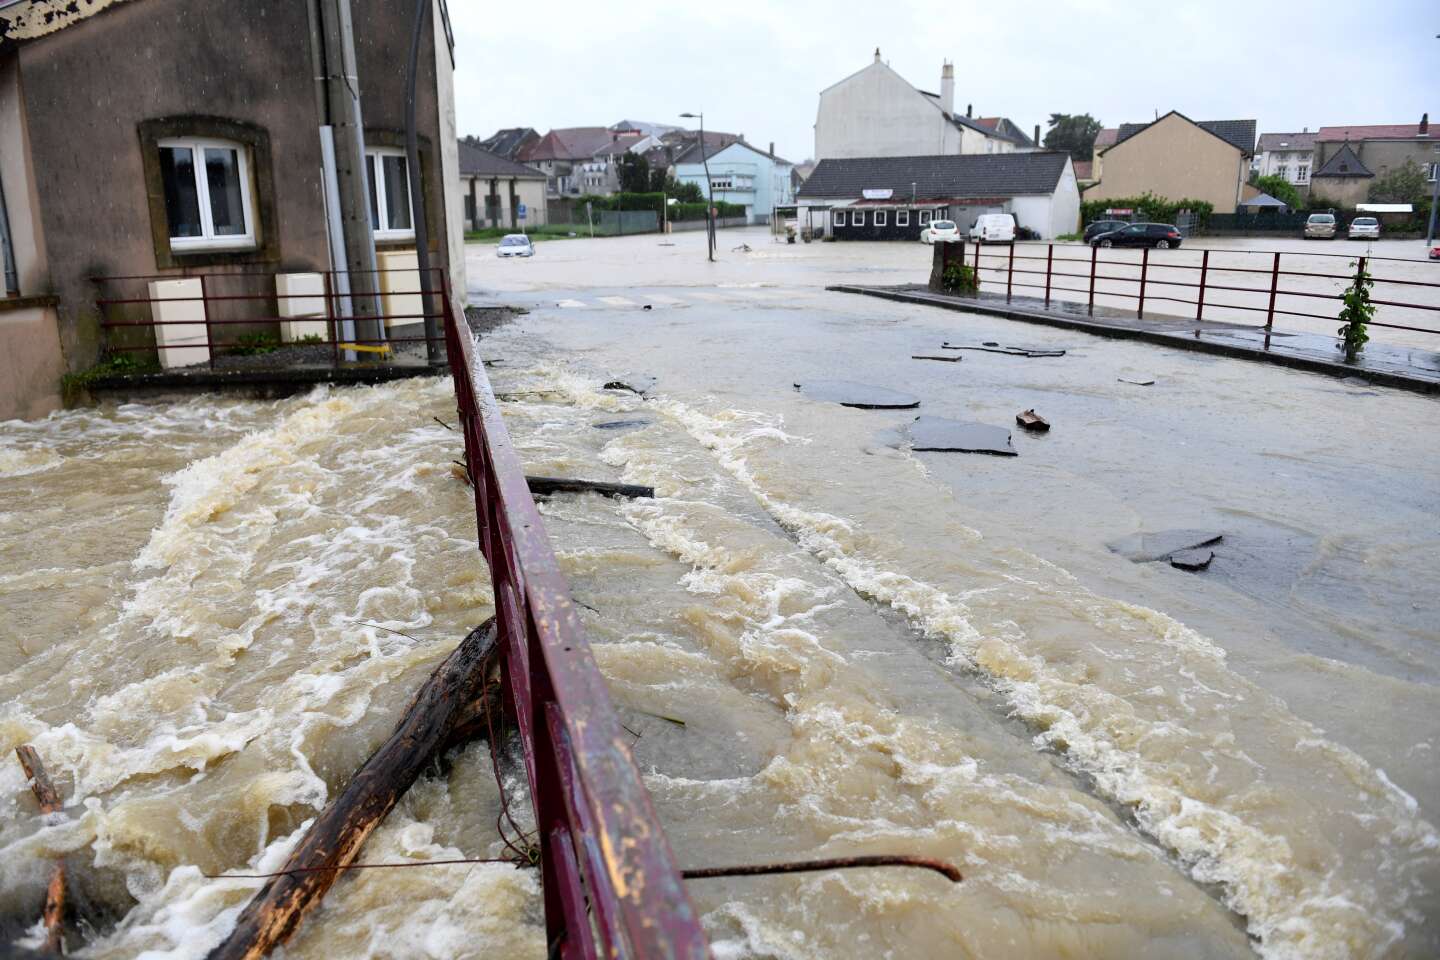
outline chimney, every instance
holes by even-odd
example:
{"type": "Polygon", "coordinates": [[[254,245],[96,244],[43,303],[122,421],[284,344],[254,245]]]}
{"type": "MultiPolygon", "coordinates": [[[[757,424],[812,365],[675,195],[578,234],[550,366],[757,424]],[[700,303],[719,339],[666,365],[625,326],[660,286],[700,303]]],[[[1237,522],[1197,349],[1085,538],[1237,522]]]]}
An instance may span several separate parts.
{"type": "Polygon", "coordinates": [[[769,143],[769,151],[768,151],[771,156],[775,156],[775,145],[773,141],[769,143]]]}
{"type": "Polygon", "coordinates": [[[966,118],[973,118],[973,104],[967,104],[966,118]]]}
{"type": "Polygon", "coordinates": [[[1428,136],[1428,112],[1422,114],[1418,129],[1418,136],[1428,136]]]}
{"type": "Polygon", "coordinates": [[[875,50],[874,58],[874,62],[877,63],[881,62],[881,56],[880,49],[878,46],[875,50]]]}
{"type": "Polygon", "coordinates": [[[953,65],[948,61],[944,61],[942,67],[942,73],[940,89],[940,105],[947,117],[953,115],[954,109],[954,74],[953,65]]]}
{"type": "Polygon", "coordinates": [[[1040,130],[1040,125],[1037,123],[1034,128],[1033,142],[1037,148],[1041,145],[1040,130]]]}

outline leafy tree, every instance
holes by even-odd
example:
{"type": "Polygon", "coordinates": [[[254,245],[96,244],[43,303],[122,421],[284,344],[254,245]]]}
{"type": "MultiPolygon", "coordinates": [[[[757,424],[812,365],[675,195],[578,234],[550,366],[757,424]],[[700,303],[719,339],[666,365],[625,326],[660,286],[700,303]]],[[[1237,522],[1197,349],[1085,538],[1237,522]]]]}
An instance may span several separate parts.
{"type": "Polygon", "coordinates": [[[1368,200],[1372,202],[1421,204],[1426,200],[1429,194],[1424,170],[1412,159],[1407,159],[1403,165],[1374,179],[1369,187],[1368,200]]]}
{"type": "Polygon", "coordinates": [[[1291,209],[1296,211],[1305,209],[1307,203],[1296,187],[1283,177],[1278,175],[1267,175],[1251,178],[1251,184],[1270,196],[1287,204],[1291,209]]]}
{"type": "Polygon", "coordinates": [[[1092,160],[1094,141],[1101,129],[1101,123],[1089,114],[1072,115],[1057,113],[1049,116],[1049,128],[1043,140],[1043,145],[1049,149],[1068,153],[1073,160],[1092,160]]]}
{"type": "Polygon", "coordinates": [[[1343,293],[1344,305],[1338,317],[1343,324],[1337,331],[1340,341],[1336,346],[1344,351],[1346,362],[1354,363],[1369,338],[1366,325],[1373,317],[1375,308],[1370,299],[1370,289],[1374,282],[1365,267],[1364,258],[1351,263],[1356,270],[1352,283],[1343,293]]]}
{"type": "Polygon", "coordinates": [[[621,192],[632,193],[643,193],[647,191],[650,185],[649,167],[644,155],[627,151],[620,159],[618,163],[618,178],[621,192]]]}
{"type": "Polygon", "coordinates": [[[672,198],[684,203],[701,203],[705,202],[705,197],[699,185],[693,182],[680,182],[672,176],[666,176],[663,185],[663,191],[668,198],[672,198]]]}

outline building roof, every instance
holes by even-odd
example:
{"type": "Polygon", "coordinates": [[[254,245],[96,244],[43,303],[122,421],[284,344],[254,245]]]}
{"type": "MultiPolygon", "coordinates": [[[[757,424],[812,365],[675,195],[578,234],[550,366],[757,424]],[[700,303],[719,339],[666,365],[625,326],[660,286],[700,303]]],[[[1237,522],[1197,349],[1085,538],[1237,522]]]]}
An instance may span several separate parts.
{"type": "Polygon", "coordinates": [[[662,124],[646,121],[625,119],[609,127],[614,133],[636,132],[646,135],[658,137],[662,134],[680,129],[678,126],[662,124]]]}
{"type": "Polygon", "coordinates": [[[1117,136],[1114,143],[1107,146],[1107,150],[1114,146],[1124,142],[1144,130],[1173,115],[1192,123],[1224,140],[1239,149],[1244,156],[1253,156],[1256,139],[1257,121],[1251,120],[1194,121],[1178,111],[1173,110],[1153,121],[1141,124],[1127,123],[1119,125],[1117,136]]]}
{"type": "Polygon", "coordinates": [[[1298,133],[1268,133],[1260,135],[1257,147],[1257,153],[1264,153],[1279,150],[1302,151],[1312,151],[1317,137],[1317,132],[1300,132],[1298,133]]]}
{"type": "Polygon", "coordinates": [[[1324,126],[1315,135],[1316,141],[1360,141],[1370,139],[1413,139],[1421,136],[1418,122],[1409,124],[1381,125],[1324,126]]]}
{"type": "Polygon", "coordinates": [[[1312,179],[1323,177],[1348,178],[1373,178],[1374,174],[1366,167],[1347,142],[1342,145],[1320,168],[1312,173],[1312,179]]]}
{"type": "Polygon", "coordinates": [[[1237,205],[1247,207],[1251,207],[1288,208],[1287,204],[1270,195],[1263,192],[1259,192],[1254,196],[1248,199],[1242,201],[1237,205]]]}
{"type": "Polygon", "coordinates": [[[914,195],[915,199],[994,197],[1050,194],[1056,189],[1068,159],[1067,154],[1056,152],[1029,152],[1024,153],[833,159],[822,159],[800,189],[799,194],[808,198],[860,198],[865,190],[890,189],[900,198],[914,195]]]}
{"type": "Polygon", "coordinates": [[[498,129],[492,136],[480,141],[480,147],[494,154],[510,159],[515,159],[517,153],[528,143],[538,142],[539,134],[533,128],[523,127],[498,129]]]}
{"type": "Polygon", "coordinates": [[[1073,161],[1073,168],[1077,180],[1085,180],[1092,179],[1093,175],[1093,161],[1073,161]]]}
{"type": "Polygon", "coordinates": [[[459,172],[463,176],[481,176],[510,177],[530,179],[545,179],[545,174],[534,169],[464,141],[458,141],[459,172]]]}
{"type": "MultiPolygon", "coordinates": [[[[789,161],[755,146],[741,139],[736,139],[721,145],[708,144],[703,159],[710,159],[728,147],[738,144],[755,153],[769,158],[777,163],[790,165],[789,161]]],[[[700,145],[697,140],[674,157],[673,164],[703,162],[700,152],[700,145]]],[[[706,141],[710,139],[707,133],[706,141]]]]}
{"type": "Polygon", "coordinates": [[[544,160],[587,160],[609,145],[614,138],[610,130],[605,127],[554,128],[538,141],[524,148],[515,159],[525,162],[544,160]]]}
{"type": "Polygon", "coordinates": [[[1029,148],[1038,146],[1031,137],[1026,135],[1020,127],[1008,118],[1004,117],[976,118],[976,123],[991,131],[997,136],[1011,141],[1019,146],[1029,148]]]}
{"type": "Polygon", "coordinates": [[[1118,135],[1118,128],[1102,128],[1097,135],[1093,143],[1094,149],[1099,150],[1112,145],[1116,142],[1118,135]]]}

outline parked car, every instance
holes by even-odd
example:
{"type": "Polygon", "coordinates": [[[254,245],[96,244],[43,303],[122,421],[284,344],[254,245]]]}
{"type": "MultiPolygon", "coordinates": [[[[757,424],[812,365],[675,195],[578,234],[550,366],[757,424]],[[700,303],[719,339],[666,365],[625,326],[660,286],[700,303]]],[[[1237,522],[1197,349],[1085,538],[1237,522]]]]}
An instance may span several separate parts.
{"type": "Polygon", "coordinates": [[[1350,222],[1348,229],[1348,239],[1379,239],[1381,230],[1380,223],[1376,217],[1357,217],[1350,222]]]}
{"type": "Polygon", "coordinates": [[[1013,214],[981,214],[976,220],[969,232],[970,239],[983,243],[1013,243],[1016,238],[1016,224],[1013,214]]]}
{"type": "Polygon", "coordinates": [[[1303,229],[1303,238],[1333,239],[1336,235],[1337,229],[1336,219],[1333,214],[1323,213],[1316,213],[1308,217],[1303,229]]]}
{"type": "Polygon", "coordinates": [[[534,247],[528,236],[523,234],[512,234],[503,236],[497,249],[497,257],[529,257],[534,256],[534,247]]]}
{"type": "Polygon", "coordinates": [[[956,241],[961,238],[955,221],[945,220],[932,220],[930,224],[921,231],[920,239],[927,243],[956,241]]]}
{"type": "Polygon", "coordinates": [[[1113,232],[1119,230],[1128,225],[1129,221],[1113,220],[1097,220],[1086,226],[1083,235],[1084,242],[1089,242],[1100,234],[1113,232]]]}
{"type": "Polygon", "coordinates": [[[1429,258],[1433,260],[1440,260],[1440,245],[1433,245],[1429,251],[1429,258]]]}
{"type": "Polygon", "coordinates": [[[1153,247],[1158,249],[1179,248],[1182,242],[1181,234],[1175,225],[1152,223],[1137,223],[1127,225],[1111,232],[1100,234],[1091,240],[1091,245],[1101,247],[1153,247]]]}

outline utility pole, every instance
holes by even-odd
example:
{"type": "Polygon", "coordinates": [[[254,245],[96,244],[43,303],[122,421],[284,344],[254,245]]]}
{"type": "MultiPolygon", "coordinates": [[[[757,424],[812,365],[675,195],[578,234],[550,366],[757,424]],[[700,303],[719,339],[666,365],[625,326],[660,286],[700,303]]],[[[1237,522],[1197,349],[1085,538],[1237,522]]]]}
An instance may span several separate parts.
{"type": "Polygon", "coordinates": [[[350,0],[311,0],[312,42],[319,41],[319,67],[317,87],[323,90],[325,124],[333,131],[340,228],[343,236],[344,263],[335,265],[348,285],[358,340],[374,346],[386,339],[377,296],[378,282],[372,225],[369,216],[369,190],[350,0]]]}
{"type": "Polygon", "coordinates": [[[713,187],[708,168],[708,158],[704,134],[703,121],[704,117],[703,112],[697,113],[687,113],[679,115],[683,118],[697,118],[699,122],[699,145],[706,182],[707,192],[707,209],[706,213],[707,231],[707,257],[710,262],[714,262],[714,253],[716,242],[714,216],[715,210],[714,206],[713,187]]]}
{"type": "Polygon", "coordinates": [[[1432,154],[1435,158],[1430,165],[1430,171],[1435,183],[1432,193],[1432,201],[1429,214],[1426,243],[1427,248],[1432,247],[1436,235],[1437,207],[1440,207],[1440,144],[1432,148],[1432,154]]]}

